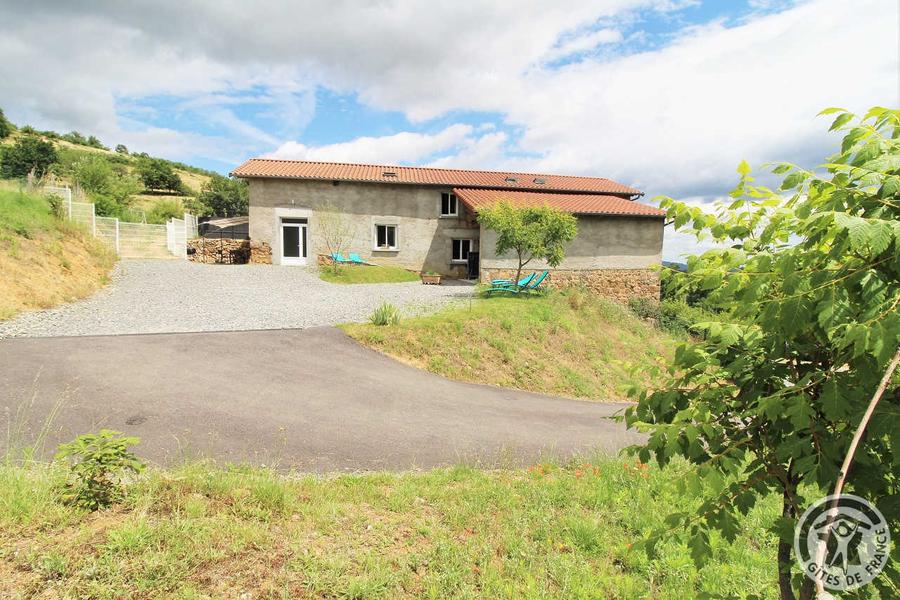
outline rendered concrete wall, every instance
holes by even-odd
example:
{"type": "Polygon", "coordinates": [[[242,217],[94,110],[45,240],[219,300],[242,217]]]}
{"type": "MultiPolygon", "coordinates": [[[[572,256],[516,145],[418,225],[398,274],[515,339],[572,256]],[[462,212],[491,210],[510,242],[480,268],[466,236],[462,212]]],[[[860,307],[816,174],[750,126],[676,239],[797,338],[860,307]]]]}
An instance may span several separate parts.
{"type": "Polygon", "coordinates": [[[363,259],[377,264],[398,266],[415,270],[432,270],[446,275],[459,276],[465,274],[465,266],[451,263],[452,239],[479,239],[479,226],[459,203],[459,217],[441,217],[441,192],[451,191],[437,187],[340,182],[336,186],[331,182],[266,179],[250,179],[249,231],[251,240],[271,244],[274,262],[280,256],[277,209],[309,209],[310,247],[309,264],[315,264],[315,255],[326,253],[316,212],[324,205],[332,205],[349,216],[354,235],[349,251],[359,253],[363,259]],[[399,248],[395,251],[374,250],[374,227],[376,223],[397,225],[399,248]]]}
{"type": "MultiPolygon", "coordinates": [[[[602,216],[578,216],[578,236],[567,246],[565,259],[558,268],[562,270],[632,269],[641,269],[660,264],[663,238],[663,219],[602,216]]],[[[481,230],[481,269],[516,269],[517,260],[514,254],[509,253],[499,256],[495,253],[496,234],[489,230],[481,230]]],[[[526,266],[530,270],[545,269],[549,268],[544,261],[534,260],[526,266]]]]}

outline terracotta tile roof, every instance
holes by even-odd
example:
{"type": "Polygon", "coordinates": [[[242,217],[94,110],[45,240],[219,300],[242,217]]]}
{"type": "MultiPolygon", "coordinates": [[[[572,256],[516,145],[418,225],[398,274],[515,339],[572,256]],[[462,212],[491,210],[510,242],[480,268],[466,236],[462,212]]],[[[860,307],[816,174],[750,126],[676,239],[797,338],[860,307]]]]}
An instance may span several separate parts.
{"type": "Polygon", "coordinates": [[[234,176],[246,178],[289,178],[323,180],[379,182],[399,184],[411,184],[539,190],[616,194],[627,196],[641,195],[641,191],[605,178],[454,169],[319,162],[257,158],[248,160],[233,171],[234,176]]]}
{"type": "Polygon", "coordinates": [[[661,217],[665,216],[665,211],[617,196],[602,194],[574,194],[482,189],[454,188],[454,192],[462,203],[474,212],[481,208],[504,200],[518,207],[549,206],[575,214],[619,215],[634,216],[661,217]]]}

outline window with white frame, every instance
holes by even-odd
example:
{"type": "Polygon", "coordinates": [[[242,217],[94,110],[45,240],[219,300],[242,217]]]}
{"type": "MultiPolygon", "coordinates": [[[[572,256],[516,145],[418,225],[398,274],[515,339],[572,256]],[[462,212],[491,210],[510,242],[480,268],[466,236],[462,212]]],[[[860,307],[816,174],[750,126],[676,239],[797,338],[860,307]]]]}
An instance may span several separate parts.
{"type": "Polygon", "coordinates": [[[464,263],[468,261],[469,252],[472,250],[472,240],[468,239],[452,239],[452,255],[451,260],[454,262],[464,263]]]}
{"type": "Polygon", "coordinates": [[[376,224],[374,228],[374,250],[397,250],[399,246],[398,243],[397,226],[392,224],[376,224]]]}
{"type": "Polygon", "coordinates": [[[445,192],[441,194],[441,216],[458,216],[457,199],[455,194],[445,192]]]}

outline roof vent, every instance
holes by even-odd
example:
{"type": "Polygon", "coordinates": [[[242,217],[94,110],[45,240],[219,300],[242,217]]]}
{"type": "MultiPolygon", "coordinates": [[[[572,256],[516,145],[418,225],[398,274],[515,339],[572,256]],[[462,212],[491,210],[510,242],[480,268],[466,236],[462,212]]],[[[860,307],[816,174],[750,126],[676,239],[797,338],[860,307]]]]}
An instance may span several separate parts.
{"type": "Polygon", "coordinates": [[[385,171],[382,173],[383,177],[397,177],[397,173],[392,171],[385,171]]]}
{"type": "Polygon", "coordinates": [[[517,183],[518,179],[515,177],[511,176],[507,176],[505,179],[506,182],[511,183],[517,183]]]}
{"type": "Polygon", "coordinates": [[[538,184],[545,184],[546,182],[544,178],[534,178],[533,181],[533,183],[538,184]]]}

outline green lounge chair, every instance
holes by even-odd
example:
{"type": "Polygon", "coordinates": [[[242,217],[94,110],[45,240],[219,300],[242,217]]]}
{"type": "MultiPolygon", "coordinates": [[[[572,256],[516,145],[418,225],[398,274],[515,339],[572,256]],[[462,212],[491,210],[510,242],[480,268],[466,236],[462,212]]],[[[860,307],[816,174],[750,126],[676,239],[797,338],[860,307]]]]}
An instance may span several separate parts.
{"type": "Polygon", "coordinates": [[[508,292],[517,294],[523,292],[530,292],[536,290],[540,284],[548,275],[550,271],[544,271],[535,277],[536,273],[534,273],[529,277],[523,279],[518,283],[502,283],[495,285],[487,290],[486,293],[501,292],[508,292]],[[526,281],[525,285],[520,285],[521,281],[526,281]]]}
{"type": "Polygon", "coordinates": [[[358,253],[349,253],[349,262],[356,264],[367,265],[371,264],[362,260],[358,253]]]}
{"type": "Polygon", "coordinates": [[[351,261],[343,257],[342,253],[336,252],[338,253],[332,253],[331,256],[332,260],[337,263],[350,263],[351,261]]]}
{"type": "MultiPolygon", "coordinates": [[[[528,284],[535,276],[538,272],[534,272],[520,279],[517,286],[522,287],[528,284]]],[[[491,281],[491,284],[495,286],[504,285],[513,285],[513,279],[496,279],[491,281]]]]}

